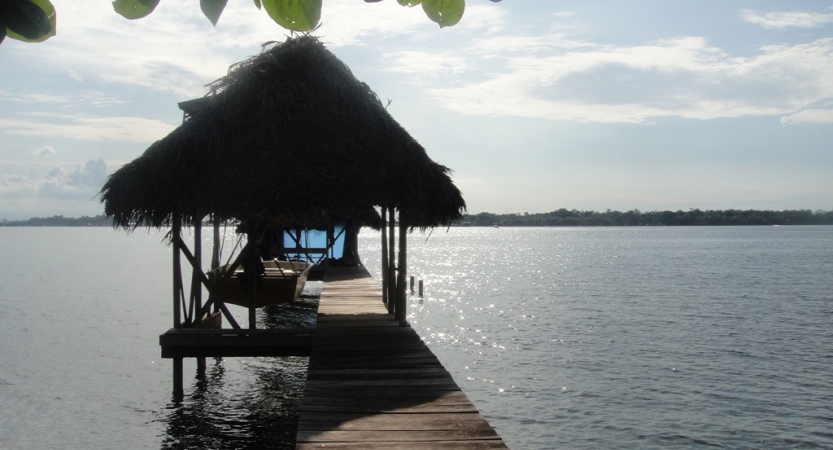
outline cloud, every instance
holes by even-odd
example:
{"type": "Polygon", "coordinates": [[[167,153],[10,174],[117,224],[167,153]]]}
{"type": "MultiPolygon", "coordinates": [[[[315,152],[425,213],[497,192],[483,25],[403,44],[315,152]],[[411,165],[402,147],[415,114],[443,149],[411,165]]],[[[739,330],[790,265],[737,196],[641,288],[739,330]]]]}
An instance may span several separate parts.
{"type": "Polygon", "coordinates": [[[788,115],[781,117],[780,121],[783,126],[794,124],[810,124],[829,123],[833,124],[833,109],[807,109],[788,115]]]}
{"type": "Polygon", "coordinates": [[[39,158],[44,158],[55,154],[56,152],[55,147],[47,145],[40,148],[36,149],[32,152],[32,155],[39,158]]]}
{"type": "MultiPolygon", "coordinates": [[[[459,25],[439,31],[419,8],[404,8],[394,1],[368,4],[344,0],[328,2],[323,9],[322,25],[317,34],[331,47],[373,45],[380,53],[384,72],[397,73],[396,82],[418,87],[437,104],[462,114],[529,117],[590,122],[650,123],[654,118],[671,116],[699,119],[763,115],[788,116],[833,96],[833,41],[827,38],[808,43],[761,47],[755,56],[735,56],[697,36],[652,41],[639,45],[604,45],[581,37],[582,16],[570,10],[544,13],[534,22],[513,23],[508,6],[470,4],[459,25]]],[[[204,94],[204,85],[220,76],[245,53],[255,54],[265,40],[280,40],[288,33],[250,3],[230,1],[217,27],[212,27],[193,4],[186,2],[164,2],[147,18],[129,22],[99,4],[55,0],[63,22],[59,35],[43,43],[31,56],[32,62],[61,68],[68,80],[101,81],[171,92],[184,99],[204,94]]],[[[37,120],[20,116],[0,120],[0,127],[21,135],[62,136],[84,139],[144,142],[164,136],[174,126],[156,121],[126,117],[106,118],[77,115],[58,120],[37,120]]],[[[107,106],[124,102],[120,97],[93,90],[81,95],[59,96],[44,94],[16,95],[0,91],[1,100],[69,106],[81,101],[94,106],[107,106]]],[[[764,24],[821,25],[833,19],[833,13],[762,13],[743,9],[743,20],[764,24]]],[[[26,52],[22,46],[12,46],[5,52],[26,52]]]]}
{"type": "Polygon", "coordinates": [[[7,174],[3,175],[0,175],[0,199],[16,198],[23,197],[29,197],[34,196],[38,189],[38,183],[29,179],[23,175],[15,174],[7,174]]]}
{"type": "Polygon", "coordinates": [[[416,34],[419,30],[428,31],[430,26],[421,8],[413,8],[403,7],[395,2],[388,1],[370,4],[363,4],[342,1],[337,3],[333,2],[325,4],[322,10],[321,26],[317,34],[321,36],[323,41],[332,47],[336,47],[348,45],[364,45],[364,39],[385,36],[387,40],[396,36],[416,34]]]}
{"type": "Polygon", "coordinates": [[[7,102],[30,103],[46,103],[54,105],[59,104],[67,104],[72,102],[72,97],[61,95],[51,95],[42,93],[30,94],[11,93],[4,90],[0,90],[0,98],[7,102]]]}
{"type": "Polygon", "coordinates": [[[80,199],[89,200],[98,192],[106,180],[108,172],[107,167],[102,158],[97,160],[90,160],[84,164],[76,164],[73,170],[68,170],[61,166],[54,166],[47,175],[40,179],[34,179],[18,174],[8,174],[0,175],[0,197],[5,199],[14,198],[26,198],[33,197],[43,199],[80,199]]]}
{"type": "Polygon", "coordinates": [[[326,2],[323,8],[320,28],[317,33],[330,48],[351,45],[361,46],[368,45],[368,41],[375,43],[403,38],[416,42],[423,42],[435,33],[454,34],[492,34],[502,30],[504,21],[497,6],[487,5],[467,5],[463,18],[458,24],[453,27],[439,31],[438,26],[427,18],[421,7],[404,7],[393,1],[373,3],[363,3],[350,1],[326,2]]]}
{"type": "Polygon", "coordinates": [[[153,120],[136,117],[93,117],[80,115],[30,114],[39,119],[8,119],[0,118],[0,130],[5,129],[6,133],[28,136],[59,137],[93,141],[109,140],[122,142],[139,143],[147,143],[162,138],[175,128],[175,126],[158,120],[153,120]]]}
{"type": "Polygon", "coordinates": [[[57,214],[68,214],[72,216],[102,214],[102,206],[94,199],[106,179],[108,172],[107,164],[101,159],[70,165],[56,165],[46,174],[39,177],[29,177],[19,174],[0,174],[0,219],[20,220],[35,216],[49,216],[57,214]]]}
{"type": "MultiPolygon", "coordinates": [[[[184,98],[202,95],[204,91],[203,85],[224,74],[233,60],[227,54],[229,49],[238,49],[240,45],[255,46],[264,38],[254,38],[253,33],[265,36],[263,22],[270,20],[250,3],[247,8],[248,26],[243,28],[237,9],[231,5],[216,29],[201,14],[199,7],[187,2],[162,2],[152,15],[140,20],[129,21],[114,13],[110,7],[97,2],[75,2],[56,0],[54,3],[61,17],[58,35],[39,45],[38,51],[27,56],[30,63],[61,67],[69,79],[90,83],[104,81],[151,88],[155,90],[173,92],[184,98]]],[[[13,52],[24,52],[23,48],[14,48],[13,52]]],[[[278,30],[271,30],[273,38],[278,30]]]]}
{"type": "Polygon", "coordinates": [[[771,12],[763,14],[753,10],[745,9],[740,11],[740,17],[743,21],[757,25],[769,29],[777,29],[779,30],[790,27],[807,28],[817,28],[833,22],[833,13],[793,12],[771,12]]]}
{"type": "Polygon", "coordinates": [[[402,52],[388,53],[382,55],[390,61],[391,65],[385,70],[389,72],[409,74],[420,73],[420,78],[410,78],[416,84],[422,84],[427,79],[436,79],[442,77],[447,78],[465,72],[467,67],[465,58],[450,52],[444,52],[432,54],[424,52],[412,51],[400,51],[402,52]]]}
{"type": "MultiPolygon", "coordinates": [[[[162,2],[150,16],[139,20],[128,21],[114,13],[111,8],[96,2],[75,2],[67,0],[54,0],[62,22],[58,35],[39,46],[38,51],[27,57],[31,62],[40,61],[50,66],[61,67],[70,79],[87,81],[100,80],[170,92],[184,99],[205,94],[205,85],[225,74],[230,65],[260,51],[260,46],[267,41],[282,40],[291,33],[272,21],[264,10],[259,10],[250,2],[229,2],[215,28],[202,14],[200,8],[191,2],[162,2]]],[[[329,2],[324,6],[319,34],[326,43],[334,47],[345,45],[361,45],[362,38],[384,36],[386,40],[396,36],[412,36],[420,30],[424,33],[437,27],[426,18],[421,8],[404,8],[394,1],[367,4],[353,1],[329,2]]],[[[478,8],[471,8],[465,15],[469,23],[483,23],[478,8]]],[[[25,51],[16,47],[13,52],[25,51]]]]}
{"type": "Polygon", "coordinates": [[[407,54],[407,58],[394,58],[391,70],[410,72],[413,78],[425,82],[440,73],[453,77],[424,86],[430,97],[444,107],[462,114],[525,117],[607,123],[650,123],[653,118],[678,117],[702,120],[748,116],[790,115],[833,96],[833,39],[820,39],[806,44],[767,46],[759,49],[758,55],[751,57],[732,56],[720,48],[710,46],[704,38],[692,37],[664,40],[637,46],[598,45],[573,41],[563,36],[560,40],[521,36],[507,39],[507,48],[485,39],[477,42],[463,60],[451,61],[443,56],[407,54]],[[421,72],[417,63],[420,59],[427,62],[421,72]]]}
{"type": "Polygon", "coordinates": [[[91,199],[100,190],[107,178],[107,167],[103,159],[89,161],[82,167],[79,163],[71,173],[60,167],[55,167],[39,185],[36,193],[37,197],[69,200],[78,199],[91,199]]]}
{"type": "MultiPolygon", "coordinates": [[[[290,32],[275,24],[263,10],[259,10],[250,2],[229,2],[215,28],[202,14],[199,8],[191,2],[162,2],[150,16],[139,20],[128,21],[114,13],[111,8],[96,2],[81,2],[66,0],[53,0],[62,22],[59,34],[40,45],[37,52],[23,55],[26,50],[19,47],[7,49],[28,62],[62,68],[69,79],[89,83],[98,80],[171,92],[184,99],[203,95],[207,84],[225,74],[229,66],[246,57],[258,53],[262,44],[268,41],[283,40],[290,32]]],[[[393,1],[370,3],[343,0],[327,2],[323,8],[320,28],[316,33],[331,48],[349,45],[361,46],[368,42],[392,41],[399,38],[417,41],[437,33],[487,35],[500,32],[504,22],[499,5],[473,5],[468,7],[462,21],[452,29],[440,31],[425,15],[421,7],[406,8],[393,1]]]]}
{"type": "Polygon", "coordinates": [[[13,93],[4,90],[0,90],[0,99],[6,102],[33,104],[47,104],[51,106],[74,107],[72,108],[82,107],[87,105],[101,107],[128,103],[125,99],[99,91],[87,91],[76,94],[68,95],[53,95],[41,93],[30,94],[17,92],[13,93]]]}

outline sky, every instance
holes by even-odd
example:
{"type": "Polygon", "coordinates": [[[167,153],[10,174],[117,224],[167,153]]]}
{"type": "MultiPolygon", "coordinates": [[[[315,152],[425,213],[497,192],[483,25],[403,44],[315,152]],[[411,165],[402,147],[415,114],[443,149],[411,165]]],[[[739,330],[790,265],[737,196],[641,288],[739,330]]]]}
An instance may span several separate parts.
{"type": "MultiPolygon", "coordinates": [[[[609,1],[575,0],[468,0],[461,23],[442,29],[426,18],[420,7],[404,8],[395,1],[324,0],[321,25],[314,34],[389,106],[388,110],[424,147],[431,158],[453,170],[452,178],[466,199],[469,213],[542,213],[562,208],[585,210],[794,209],[833,210],[833,1],[659,0],[609,1]]],[[[162,0],[151,16],[131,22],[114,13],[108,1],[52,0],[58,15],[57,36],[34,45],[6,39],[0,49],[0,221],[59,215],[74,217],[104,212],[96,195],[108,175],[172,131],[183,119],[176,103],[205,95],[205,85],[226,74],[230,65],[259,53],[263,42],[284,40],[289,34],[249,0],[231,0],[216,27],[203,17],[194,0],[162,0]]]]}

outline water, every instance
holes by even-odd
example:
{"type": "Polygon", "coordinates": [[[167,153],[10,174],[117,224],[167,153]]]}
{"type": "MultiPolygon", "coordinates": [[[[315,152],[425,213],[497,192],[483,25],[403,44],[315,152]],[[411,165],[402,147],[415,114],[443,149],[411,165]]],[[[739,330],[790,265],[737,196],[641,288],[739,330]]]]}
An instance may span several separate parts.
{"type": "MultiPolygon", "coordinates": [[[[306,377],[307,358],[231,358],[218,362],[210,358],[205,379],[196,381],[194,360],[186,359],[186,399],[181,404],[172,400],[171,361],[161,359],[157,336],[172,326],[171,299],[171,250],[162,243],[164,232],[140,230],[130,235],[104,228],[0,228],[0,270],[3,288],[0,293],[0,423],[0,449],[203,449],[293,449],[298,407],[306,377]]],[[[272,326],[305,326],[314,318],[317,282],[310,284],[301,302],[288,308],[275,308],[259,313],[259,322],[272,326]]],[[[236,318],[244,324],[245,311],[236,318]]]]}
{"type": "MultiPolygon", "coordinates": [[[[435,231],[428,240],[417,232],[409,241],[409,272],[425,279],[425,297],[409,296],[409,320],[512,449],[569,448],[833,448],[833,425],[833,227],[667,228],[459,228],[435,231]]],[[[231,358],[209,362],[205,379],[193,379],[194,361],[186,360],[186,398],[181,404],[171,400],[171,363],[159,358],[158,335],[171,326],[170,249],[161,244],[163,232],[140,230],[130,235],[101,228],[0,228],[0,412],[0,449],[104,448],[292,448],[295,420],[306,373],[306,358],[231,358]]],[[[260,323],[272,326],[310,325],[319,283],[311,283],[302,302],[291,308],[260,313],[260,323]]],[[[360,236],[360,254],[371,272],[378,274],[379,234],[364,230],[360,236]]]]}
{"type": "MultiPolygon", "coordinates": [[[[489,228],[436,230],[427,241],[417,234],[409,240],[409,271],[425,280],[425,299],[411,298],[409,319],[480,409],[513,449],[560,448],[833,448],[833,227],[668,228],[489,228]]],[[[369,241],[364,262],[372,267],[378,264],[369,241]]]]}

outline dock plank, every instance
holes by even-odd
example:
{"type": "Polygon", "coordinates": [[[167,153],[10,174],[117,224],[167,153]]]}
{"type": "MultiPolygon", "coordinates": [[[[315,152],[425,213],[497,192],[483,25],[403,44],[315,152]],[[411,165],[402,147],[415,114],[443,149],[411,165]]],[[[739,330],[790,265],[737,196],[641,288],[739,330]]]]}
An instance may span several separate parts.
{"type": "Polygon", "coordinates": [[[508,449],[501,438],[474,406],[433,353],[412,328],[400,325],[383,305],[381,288],[364,268],[355,269],[335,268],[326,273],[320,299],[317,324],[311,346],[308,377],[301,407],[296,446],[298,450],[307,450],[315,448],[384,450],[403,449],[468,449],[473,450],[508,449]]]}
{"type": "MultiPolygon", "coordinates": [[[[420,442],[409,440],[405,442],[370,442],[366,441],[350,442],[333,442],[325,444],[327,449],[338,450],[438,450],[479,450],[506,449],[505,445],[500,441],[458,440],[447,442],[440,441],[424,442],[420,442]]],[[[302,450],[307,450],[320,449],[323,444],[317,443],[301,443],[295,449],[302,450]]]]}

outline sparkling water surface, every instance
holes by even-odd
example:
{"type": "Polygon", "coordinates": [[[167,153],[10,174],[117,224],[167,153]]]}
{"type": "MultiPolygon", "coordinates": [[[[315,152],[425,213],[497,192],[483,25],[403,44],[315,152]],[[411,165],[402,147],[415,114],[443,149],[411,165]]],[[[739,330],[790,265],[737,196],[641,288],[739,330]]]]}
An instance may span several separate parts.
{"type": "MultiPolygon", "coordinates": [[[[408,271],[425,282],[425,297],[409,296],[409,320],[511,448],[833,448],[833,227],[457,228],[410,236],[408,271]]],[[[193,360],[185,360],[186,397],[180,404],[171,398],[171,363],[159,357],[158,335],[171,326],[171,252],[162,242],[164,231],[138,231],[130,235],[104,228],[0,228],[0,426],[0,449],[108,448],[293,448],[294,429],[306,374],[306,358],[231,358],[209,361],[205,377],[197,380],[193,360]]],[[[319,283],[310,283],[298,305],[261,311],[257,319],[265,326],[312,326],[319,283]]],[[[362,260],[379,279],[379,233],[363,230],[360,238],[362,260]]]]}
{"type": "Polygon", "coordinates": [[[417,234],[409,240],[409,271],[425,281],[425,297],[412,297],[409,319],[511,448],[689,448],[702,447],[747,448],[833,448],[833,227],[731,227],[669,228],[457,228],[435,231],[426,239],[417,234]]]}

